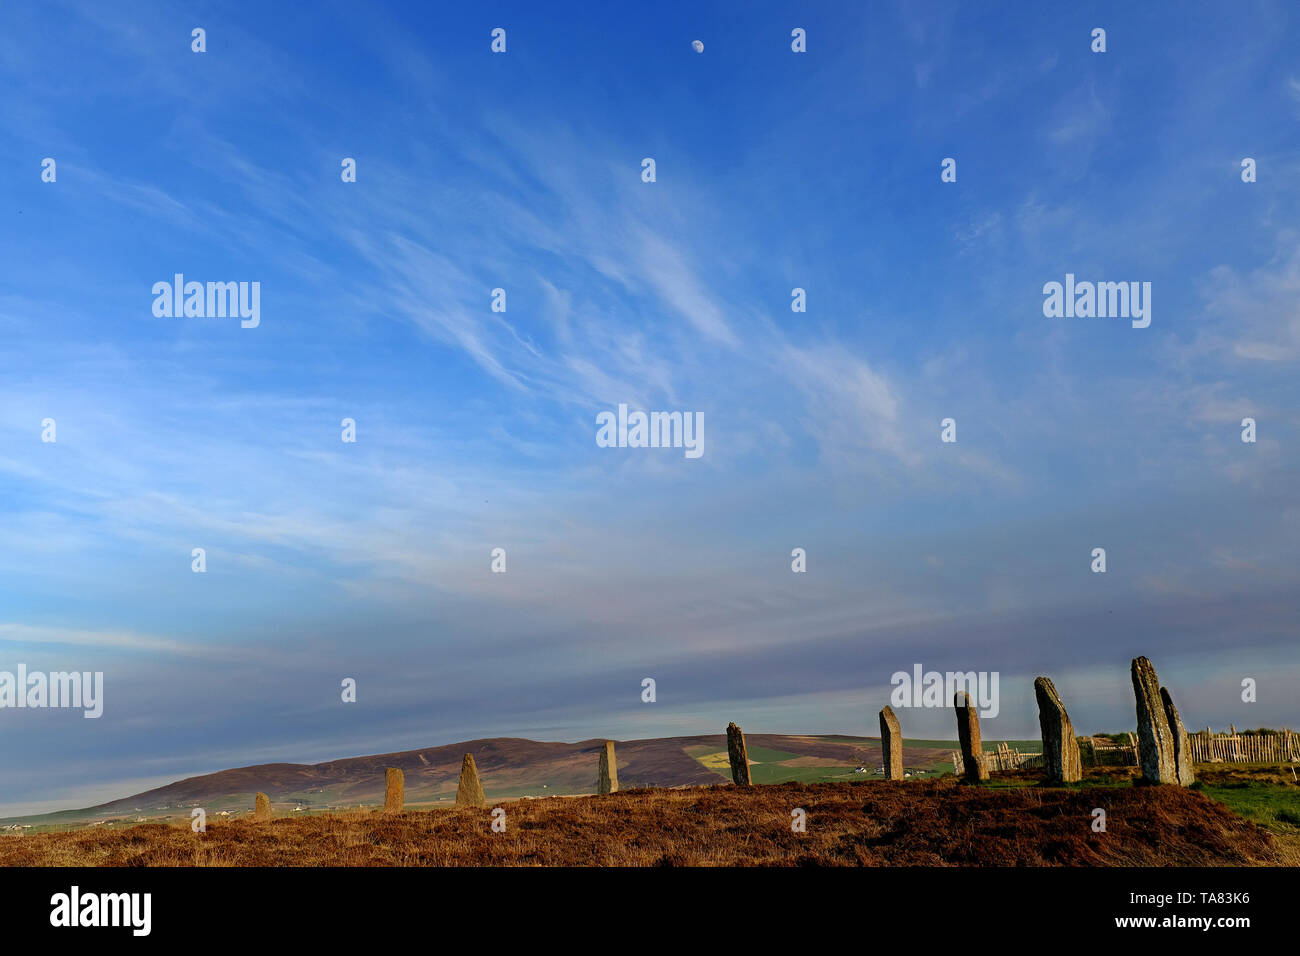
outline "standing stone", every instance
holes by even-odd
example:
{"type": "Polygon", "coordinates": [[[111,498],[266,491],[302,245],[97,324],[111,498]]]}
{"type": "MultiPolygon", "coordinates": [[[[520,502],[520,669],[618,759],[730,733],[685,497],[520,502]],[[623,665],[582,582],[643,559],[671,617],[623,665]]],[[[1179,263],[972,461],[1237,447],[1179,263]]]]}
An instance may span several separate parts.
{"type": "Polygon", "coordinates": [[[727,726],[728,753],[733,781],[736,786],[751,786],[752,782],[744,737],[740,728],[733,722],[727,726]]]}
{"type": "Polygon", "coordinates": [[[1160,694],[1157,675],[1150,661],[1143,656],[1132,660],[1131,675],[1136,701],[1138,760],[1144,780],[1151,784],[1174,783],[1178,780],[1175,759],[1173,736],[1160,694]]]}
{"type": "Polygon", "coordinates": [[[613,741],[607,741],[600,752],[599,761],[597,790],[599,794],[609,794],[618,790],[617,762],[615,751],[615,745],[613,741]]]}
{"type": "Polygon", "coordinates": [[[268,796],[262,792],[257,792],[255,802],[254,820],[260,822],[271,820],[272,816],[271,804],[268,796]]]}
{"type": "Polygon", "coordinates": [[[1173,742],[1176,781],[1183,786],[1187,786],[1195,782],[1195,777],[1189,739],[1186,729],[1167,689],[1162,687],[1160,691],[1163,710],[1170,728],[1173,742]]]}
{"type": "Polygon", "coordinates": [[[480,807],[485,805],[486,799],[479,777],[476,764],[471,754],[466,753],[463,760],[456,799],[456,806],[471,806],[480,807]]]}
{"type": "Polygon", "coordinates": [[[402,811],[404,806],[404,772],[399,768],[386,768],[385,811],[402,811]]]}
{"type": "Polygon", "coordinates": [[[1046,677],[1037,677],[1034,684],[1039,713],[1039,719],[1043,750],[1043,763],[1047,783],[1077,782],[1082,779],[1081,755],[1072,724],[1052,681],[1046,677]]]}
{"type": "Polygon", "coordinates": [[[989,771],[983,755],[981,734],[978,713],[971,703],[969,693],[962,691],[955,695],[954,702],[957,718],[959,738],[964,766],[964,777],[969,782],[976,782],[989,779],[989,771]]]}
{"type": "Polygon", "coordinates": [[[889,780],[903,780],[902,738],[900,724],[891,707],[888,705],[879,712],[885,778],[889,780]]]}

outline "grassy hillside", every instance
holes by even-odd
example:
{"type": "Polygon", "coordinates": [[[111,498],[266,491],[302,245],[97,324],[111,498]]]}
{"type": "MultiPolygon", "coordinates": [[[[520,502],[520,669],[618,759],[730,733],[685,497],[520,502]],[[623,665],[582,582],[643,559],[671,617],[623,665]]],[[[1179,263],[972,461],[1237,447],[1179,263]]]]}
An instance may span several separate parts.
{"type": "MultiPolygon", "coordinates": [[[[188,819],[192,808],[202,807],[210,819],[251,813],[255,792],[266,792],[278,810],[303,814],[382,805],[385,767],[398,767],[404,771],[407,805],[423,806],[447,805],[454,801],[463,754],[473,753],[488,798],[499,800],[594,793],[601,739],[573,743],[541,742],[518,738],[489,738],[419,750],[334,760],[314,765],[279,763],[237,768],[194,777],[95,807],[21,819],[0,819],[0,824],[20,822],[38,829],[67,828],[100,821],[106,826],[188,819]]],[[[882,761],[879,739],[836,736],[747,734],[754,782],[851,780],[858,765],[874,770],[882,761]]],[[[619,782],[624,788],[698,786],[730,780],[724,734],[616,741],[619,782]]],[[[947,769],[952,741],[923,742],[905,741],[905,765],[931,773],[947,769]]]]}

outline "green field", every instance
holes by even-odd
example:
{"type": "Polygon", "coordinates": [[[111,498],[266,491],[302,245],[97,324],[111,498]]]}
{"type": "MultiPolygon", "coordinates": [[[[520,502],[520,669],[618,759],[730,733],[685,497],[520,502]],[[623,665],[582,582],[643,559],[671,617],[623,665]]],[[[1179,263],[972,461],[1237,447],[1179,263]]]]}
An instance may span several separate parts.
{"type": "Polygon", "coordinates": [[[1300,834],[1300,792],[1296,787],[1260,782],[1233,782],[1214,784],[1198,783],[1191,785],[1210,798],[1226,805],[1239,815],[1269,830],[1294,835],[1300,834]]]}
{"type": "MultiPolygon", "coordinates": [[[[800,767],[780,766],[781,762],[796,759],[801,755],[754,746],[747,749],[751,763],[751,779],[756,784],[769,784],[789,782],[812,783],[851,780],[878,779],[874,774],[877,764],[867,767],[868,774],[855,774],[856,764],[800,767]]],[[[943,758],[960,745],[954,740],[903,739],[903,747],[933,751],[932,759],[923,761],[916,767],[909,761],[908,769],[925,770],[924,778],[953,772],[952,762],[943,758]]],[[[696,745],[686,748],[687,753],[725,780],[730,780],[729,760],[725,751],[715,751],[711,745],[696,745]]],[[[1041,742],[1037,740],[1005,740],[991,739],[984,742],[985,752],[992,752],[1000,742],[1022,752],[1035,753],[1041,752],[1041,742]]],[[[879,746],[879,739],[841,735],[827,735],[824,739],[840,743],[864,746],[879,746]]]]}
{"type": "MultiPolygon", "coordinates": [[[[1300,836],[1300,789],[1293,784],[1265,779],[1255,780],[1234,780],[1210,783],[1199,780],[1190,787],[1224,805],[1238,815],[1266,829],[1290,836],[1300,836]]],[[[1135,785],[1129,777],[1090,777],[1084,782],[1060,785],[1066,788],[1126,788],[1135,785]]],[[[1032,775],[1028,777],[1010,777],[996,778],[980,785],[992,789],[1011,789],[1040,786],[1040,781],[1032,775]]],[[[1234,764],[1232,769],[1247,772],[1253,770],[1266,772],[1277,768],[1277,764],[1234,764]]]]}
{"type": "Polygon", "coordinates": [[[810,783],[841,779],[852,776],[856,765],[837,766],[787,767],[777,765],[781,761],[797,759],[799,755],[759,747],[747,748],[750,761],[757,761],[751,765],[751,780],[756,784],[769,784],[787,782],[810,783]]]}
{"type": "MultiPolygon", "coordinates": [[[[1042,740],[1018,740],[995,738],[985,738],[983,742],[984,752],[992,752],[998,744],[1005,743],[1012,749],[1030,753],[1040,753],[1042,749],[1042,740]]],[[[959,742],[955,740],[925,740],[904,738],[903,743],[905,747],[927,748],[948,751],[959,749],[959,742]]]]}
{"type": "MultiPolygon", "coordinates": [[[[989,752],[1000,743],[1005,743],[1012,748],[1024,752],[1041,753],[1041,739],[1020,740],[988,737],[984,739],[984,749],[989,752]]],[[[954,739],[917,739],[904,737],[903,742],[904,747],[911,747],[949,751],[959,748],[959,742],[954,739]]],[[[862,745],[879,745],[881,739],[838,735],[825,735],[824,740],[862,745]]]]}

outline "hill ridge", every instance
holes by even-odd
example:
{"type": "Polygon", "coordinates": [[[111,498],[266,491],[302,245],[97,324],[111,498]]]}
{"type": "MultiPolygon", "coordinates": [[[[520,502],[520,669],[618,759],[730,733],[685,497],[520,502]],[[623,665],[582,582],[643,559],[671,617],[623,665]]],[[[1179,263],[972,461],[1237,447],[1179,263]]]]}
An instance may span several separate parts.
{"type": "MultiPolygon", "coordinates": [[[[318,810],[382,803],[385,767],[398,767],[405,773],[407,805],[452,801],[464,753],[473,754],[489,797],[499,799],[593,792],[599,751],[606,739],[615,741],[622,787],[685,787],[727,782],[724,733],[636,739],[592,738],[572,742],[535,740],[524,737],[483,737],[430,747],[304,763],[280,761],[248,765],[189,776],[164,785],[89,807],[6,820],[46,819],[62,823],[118,817],[156,819],[203,807],[207,813],[241,813],[251,808],[257,791],[266,792],[274,803],[318,810]]],[[[881,760],[879,739],[838,734],[746,734],[752,760],[771,782],[782,779],[806,782],[845,777],[861,765],[873,770],[881,760]]],[[[947,742],[925,742],[931,746],[906,748],[907,765],[931,770],[948,760],[947,742]]]]}

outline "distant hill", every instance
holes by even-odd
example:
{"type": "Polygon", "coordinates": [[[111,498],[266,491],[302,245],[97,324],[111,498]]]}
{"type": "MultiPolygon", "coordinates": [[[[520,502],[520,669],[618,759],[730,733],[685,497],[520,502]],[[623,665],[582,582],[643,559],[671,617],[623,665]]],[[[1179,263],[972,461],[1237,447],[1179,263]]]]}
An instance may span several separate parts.
{"type": "MultiPolygon", "coordinates": [[[[277,763],[231,769],[189,778],[94,807],[24,818],[24,822],[36,824],[74,824],[87,821],[153,819],[188,815],[191,807],[203,807],[209,816],[225,812],[233,816],[251,809],[256,791],[265,791],[279,810],[319,810],[382,804],[385,767],[398,767],[404,770],[407,806],[453,802],[464,753],[473,753],[488,797],[500,799],[593,793],[599,752],[604,738],[571,743],[540,742],[522,738],[488,738],[417,750],[335,760],[312,765],[277,763]]],[[[861,765],[871,772],[883,762],[879,739],[833,735],[817,736],[746,734],[755,783],[863,779],[854,770],[861,765]]],[[[724,734],[616,741],[620,787],[679,787],[730,781],[724,734]]],[[[905,766],[930,773],[950,769],[949,752],[957,744],[947,741],[905,741],[905,766]]]]}

